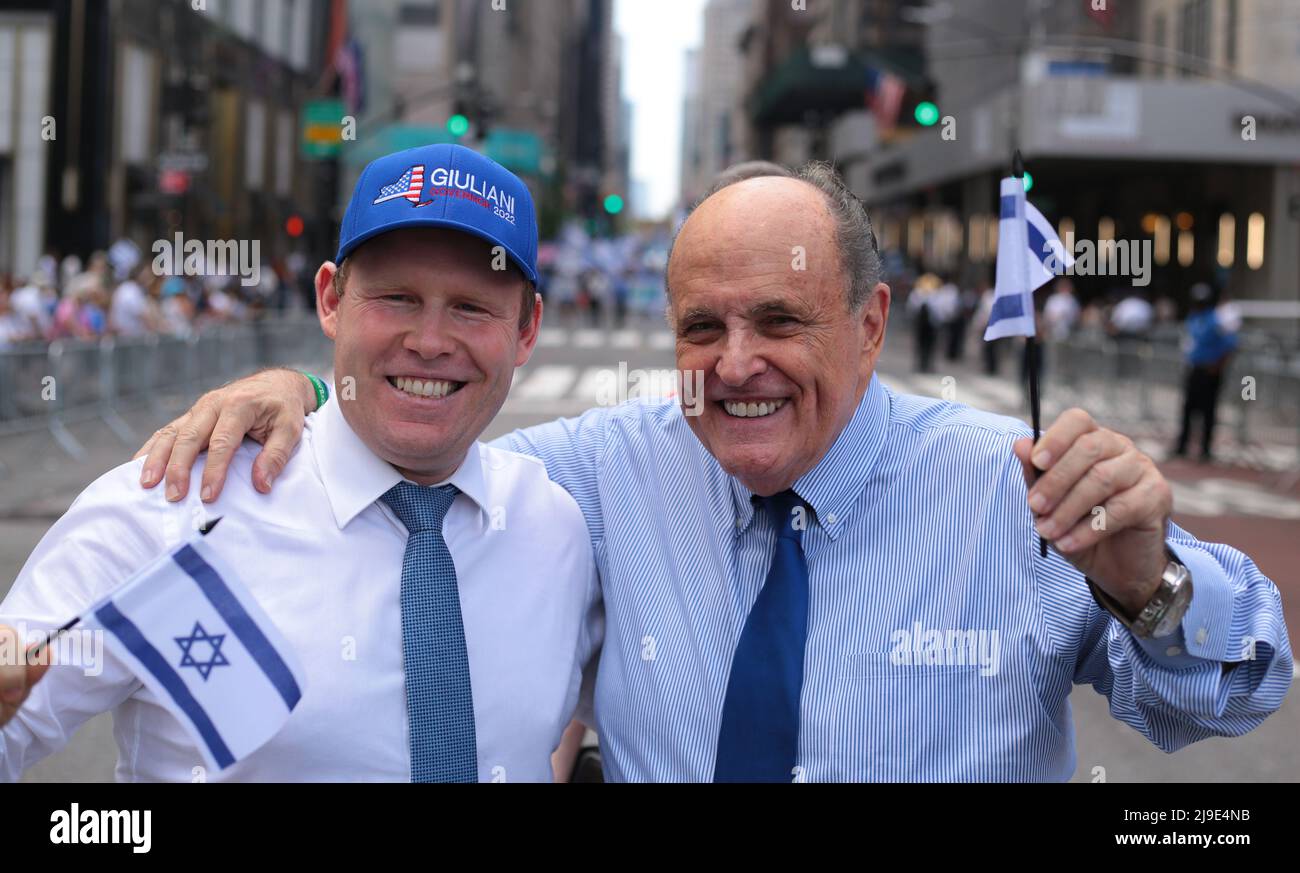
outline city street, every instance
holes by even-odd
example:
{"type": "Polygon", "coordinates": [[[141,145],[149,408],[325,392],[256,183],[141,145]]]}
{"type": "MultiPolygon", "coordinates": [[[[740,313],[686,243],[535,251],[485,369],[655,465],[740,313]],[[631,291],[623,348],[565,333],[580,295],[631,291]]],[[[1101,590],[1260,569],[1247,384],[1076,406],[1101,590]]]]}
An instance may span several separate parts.
{"type": "MultiPolygon", "coordinates": [[[[1089,688],[1077,688],[1072,696],[1078,757],[1074,781],[1297,781],[1300,771],[1293,738],[1300,734],[1300,703],[1294,693],[1263,726],[1245,738],[1208,740],[1167,756],[1130,728],[1109,716],[1106,699],[1089,688]]],[[[1281,589],[1292,641],[1300,630],[1300,571],[1293,560],[1300,527],[1300,486],[1279,491],[1287,470],[1224,466],[1204,467],[1190,461],[1167,461],[1160,466],[1175,488],[1175,521],[1202,539],[1226,542],[1244,550],[1281,589]]],[[[575,415],[595,404],[618,369],[669,370],[673,364],[673,338],[661,324],[647,321],[621,331],[546,326],[531,362],[517,373],[510,398],[485,435],[489,439],[518,428],[559,416],[575,415]]],[[[0,496],[0,597],[42,534],[92,478],[127,459],[132,450],[101,424],[91,423],[73,430],[90,450],[84,462],[69,462],[43,433],[0,438],[0,496]]],[[[974,342],[967,345],[967,361],[922,376],[911,373],[910,337],[895,326],[887,341],[879,370],[885,382],[898,391],[934,396],[956,389],[955,400],[1004,414],[1023,415],[1021,393],[1011,375],[987,377],[979,373],[974,342]]],[[[27,781],[110,780],[116,758],[109,715],[88,722],[64,752],[29,770],[27,781]]],[[[1105,408],[1105,394],[1088,395],[1087,409],[1103,424],[1138,436],[1140,446],[1160,460],[1172,437],[1177,410],[1171,399],[1140,422],[1128,420],[1126,412],[1105,408]]],[[[160,400],[158,411],[125,416],[140,439],[185,406],[186,396],[170,395],[160,400]]],[[[1074,400],[1047,382],[1043,419],[1047,423],[1074,400]]],[[[1274,446],[1267,455],[1285,464],[1287,446],[1274,446]]]]}

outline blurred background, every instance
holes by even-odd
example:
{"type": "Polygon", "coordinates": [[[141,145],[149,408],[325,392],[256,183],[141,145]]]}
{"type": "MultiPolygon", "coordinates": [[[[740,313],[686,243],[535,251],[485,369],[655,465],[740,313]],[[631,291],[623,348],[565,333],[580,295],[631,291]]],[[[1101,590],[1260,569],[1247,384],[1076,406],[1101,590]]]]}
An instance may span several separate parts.
{"type": "MultiPolygon", "coordinates": [[[[1300,6],[1285,0],[145,0],[0,0],[0,595],[41,536],[88,482],[117,464],[203,390],[270,364],[329,371],[331,350],[315,322],[312,275],[334,252],[342,212],[361,167],[378,155],[423,143],[460,142],[487,153],[527,181],[539,209],[545,319],[539,346],[487,436],[591,407],[619,366],[665,372],[673,366],[673,340],[663,321],[663,276],[670,236],[722,169],[742,161],[833,161],[870,211],[893,293],[890,332],[878,371],[892,387],[1025,417],[1025,364],[1019,339],[982,343],[996,261],[998,184],[1016,147],[1025,154],[1027,194],[1067,244],[1122,252],[1039,290],[1045,420],[1074,404],[1134,438],[1174,483],[1176,521],[1199,536],[1243,548],[1282,589],[1293,641],[1300,624],[1300,244],[1300,6]]],[[[1087,687],[1075,692],[1080,781],[1140,781],[1300,779],[1300,703],[1287,707],[1244,741],[1211,741],[1167,757],[1107,714],[1104,700],[1087,687]]],[[[110,779],[115,758],[107,716],[89,723],[67,751],[30,772],[28,779],[110,779]]]]}

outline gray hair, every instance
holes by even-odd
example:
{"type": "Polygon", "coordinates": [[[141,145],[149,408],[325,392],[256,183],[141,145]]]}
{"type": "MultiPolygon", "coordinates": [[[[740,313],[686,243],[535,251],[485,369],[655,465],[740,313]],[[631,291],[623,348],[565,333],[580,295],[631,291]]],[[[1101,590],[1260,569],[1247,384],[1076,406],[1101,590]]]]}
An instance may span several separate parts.
{"type": "MultiPolygon", "coordinates": [[[[793,178],[810,185],[822,193],[836,228],[836,247],[840,254],[840,267],[847,279],[846,297],[850,312],[858,313],[881,281],[883,269],[873,230],[864,205],[830,163],[823,161],[810,161],[794,171],[770,162],[755,161],[734,165],[719,173],[703,200],[730,186],[753,178],[766,177],[793,178]]],[[[668,253],[670,259],[680,226],[672,239],[668,253]]]]}

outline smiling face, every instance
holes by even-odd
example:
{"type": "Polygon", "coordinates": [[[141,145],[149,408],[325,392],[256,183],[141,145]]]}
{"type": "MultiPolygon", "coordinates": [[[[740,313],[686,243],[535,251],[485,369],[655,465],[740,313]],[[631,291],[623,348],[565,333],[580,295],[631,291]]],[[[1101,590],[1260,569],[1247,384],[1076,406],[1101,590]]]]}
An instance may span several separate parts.
{"type": "Polygon", "coordinates": [[[466,453],[504,403],[515,368],[526,362],[536,341],[542,306],[538,300],[525,326],[520,328],[522,275],[516,270],[493,270],[491,245],[472,236],[439,228],[397,229],[368,241],[350,255],[343,294],[336,294],[333,263],[322,265],[315,278],[322,329],[335,343],[335,378],[342,395],[345,377],[355,378],[355,393],[339,399],[344,418],[367,446],[413,481],[428,485],[446,479],[458,468],[466,453]]]}
{"type": "Polygon", "coordinates": [[[796,178],[753,178],[726,188],[706,199],[682,226],[669,263],[670,317],[675,333],[678,369],[704,371],[703,412],[685,417],[697,437],[724,469],[756,493],[765,496],[787,489],[823,457],[852,416],[868,385],[883,342],[890,290],[881,282],[858,312],[851,312],[836,242],[836,228],[825,194],[796,178]]]}

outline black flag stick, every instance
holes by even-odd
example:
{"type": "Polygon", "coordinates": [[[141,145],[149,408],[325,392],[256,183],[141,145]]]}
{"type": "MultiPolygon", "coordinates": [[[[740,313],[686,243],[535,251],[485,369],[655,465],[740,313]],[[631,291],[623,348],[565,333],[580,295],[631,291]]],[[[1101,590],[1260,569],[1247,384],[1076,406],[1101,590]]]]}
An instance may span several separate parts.
{"type": "MultiPolygon", "coordinates": [[[[1028,386],[1033,432],[1033,443],[1035,448],[1040,438],[1040,402],[1038,352],[1035,333],[1026,337],[1025,355],[1028,372],[1028,386]]],[[[1022,155],[1017,148],[1013,156],[1012,176],[1023,184],[1024,171],[1022,155]]],[[[1039,535],[1041,557],[1047,557],[1047,542],[1039,535]]],[[[1039,471],[1030,460],[1036,482],[1039,471]]],[[[1032,309],[1029,317],[1034,318],[1034,313],[1032,309]]]]}
{"type": "MultiPolygon", "coordinates": [[[[26,663],[31,664],[48,644],[78,624],[81,620],[81,615],[72,619],[52,632],[43,640],[26,653],[26,663]]],[[[201,535],[206,536],[213,530],[224,516],[220,516],[204,523],[198,530],[201,535]]]]}

